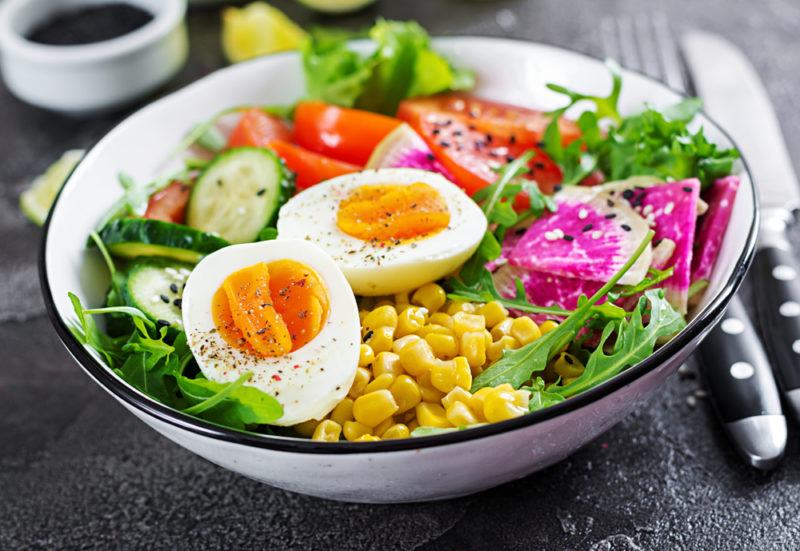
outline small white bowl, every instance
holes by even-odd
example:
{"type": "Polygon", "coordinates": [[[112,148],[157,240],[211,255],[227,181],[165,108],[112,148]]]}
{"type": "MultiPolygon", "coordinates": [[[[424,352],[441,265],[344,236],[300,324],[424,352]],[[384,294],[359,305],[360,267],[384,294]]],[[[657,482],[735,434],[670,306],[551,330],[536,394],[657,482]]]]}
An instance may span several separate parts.
{"type": "Polygon", "coordinates": [[[84,45],[60,46],[38,44],[26,39],[25,35],[55,12],[66,8],[97,4],[97,0],[71,0],[56,2],[49,0],[6,0],[0,7],[0,64],[6,85],[20,99],[36,106],[72,115],[84,115],[118,108],[147,94],[170,79],[184,65],[188,51],[188,41],[185,23],[186,0],[126,0],[130,4],[154,14],[151,21],[135,31],[113,39],[84,45]]]}

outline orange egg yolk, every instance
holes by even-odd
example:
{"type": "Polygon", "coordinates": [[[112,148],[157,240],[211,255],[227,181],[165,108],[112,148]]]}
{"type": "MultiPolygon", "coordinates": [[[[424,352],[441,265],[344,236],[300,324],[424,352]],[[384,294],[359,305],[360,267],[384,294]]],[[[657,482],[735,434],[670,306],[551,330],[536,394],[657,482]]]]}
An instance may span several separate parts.
{"type": "Polygon", "coordinates": [[[291,260],[280,260],[269,263],[261,262],[242,269],[229,275],[216,292],[212,300],[212,315],[215,326],[223,338],[229,345],[259,356],[272,357],[282,356],[300,348],[310,341],[320,332],[328,314],[329,302],[328,294],[319,277],[311,268],[291,260]]]}
{"type": "Polygon", "coordinates": [[[354,190],[347,198],[340,202],[337,217],[337,225],[339,229],[351,236],[367,241],[399,241],[426,237],[446,228],[450,220],[450,214],[446,202],[436,189],[425,183],[414,183],[410,185],[365,185],[354,190]]]}

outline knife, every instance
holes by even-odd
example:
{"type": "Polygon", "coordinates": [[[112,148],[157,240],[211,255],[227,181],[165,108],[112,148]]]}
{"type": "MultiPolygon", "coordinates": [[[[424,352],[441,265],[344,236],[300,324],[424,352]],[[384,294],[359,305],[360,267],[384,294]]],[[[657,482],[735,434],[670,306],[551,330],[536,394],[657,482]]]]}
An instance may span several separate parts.
{"type": "MultiPolygon", "coordinates": [[[[760,320],[772,358],[772,366],[796,414],[800,414],[800,392],[791,392],[800,389],[800,363],[778,351],[785,348],[784,338],[800,339],[800,288],[793,277],[799,271],[788,244],[786,229],[793,217],[786,205],[800,198],[800,190],[774,113],[757,74],[742,53],[720,36],[694,30],[683,37],[682,46],[696,92],[703,100],[706,112],[720,121],[731,134],[748,163],[757,185],[762,212],[758,252],[755,259],[753,277],[760,320]],[[783,314],[792,313],[793,304],[797,304],[795,318],[783,314]],[[796,407],[789,396],[795,396],[796,407]]],[[[710,394],[730,436],[740,445],[740,451],[750,463],[759,468],[769,468],[777,464],[785,448],[786,428],[769,362],[739,299],[735,296],[724,318],[701,347],[710,394]],[[751,452],[756,445],[774,456],[771,460],[751,452]]]]}

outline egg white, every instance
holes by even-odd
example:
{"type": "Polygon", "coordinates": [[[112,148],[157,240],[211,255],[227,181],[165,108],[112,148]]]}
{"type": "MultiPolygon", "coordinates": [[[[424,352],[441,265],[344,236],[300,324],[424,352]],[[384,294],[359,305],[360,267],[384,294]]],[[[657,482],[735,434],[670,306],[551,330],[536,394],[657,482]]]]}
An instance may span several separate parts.
{"type": "Polygon", "coordinates": [[[326,251],[341,269],[356,294],[366,296],[391,294],[410,290],[451,273],[467,260],[477,248],[487,228],[487,221],[481,209],[458,187],[439,174],[417,169],[397,168],[385,168],[344,175],[318,184],[298,194],[281,208],[277,224],[278,240],[297,239],[314,243],[326,251]],[[348,197],[355,189],[365,185],[410,185],[420,181],[436,189],[447,204],[450,216],[448,227],[428,237],[387,247],[381,247],[349,235],[337,227],[337,216],[340,202],[348,197]]]}
{"type": "Polygon", "coordinates": [[[287,426],[313,419],[320,419],[345,397],[353,381],[358,363],[360,340],[360,325],[356,300],[341,271],[326,253],[311,243],[291,240],[282,240],[229,246],[206,257],[195,267],[188,279],[182,297],[183,322],[190,348],[203,374],[207,379],[221,383],[232,382],[249,371],[252,375],[247,384],[275,397],[283,406],[283,416],[274,424],[287,426]],[[271,358],[259,357],[228,345],[216,330],[212,315],[212,298],[227,276],[236,271],[260,262],[270,262],[285,259],[294,260],[314,270],[327,290],[329,301],[328,316],[319,334],[301,348],[283,356],[271,358]]]}

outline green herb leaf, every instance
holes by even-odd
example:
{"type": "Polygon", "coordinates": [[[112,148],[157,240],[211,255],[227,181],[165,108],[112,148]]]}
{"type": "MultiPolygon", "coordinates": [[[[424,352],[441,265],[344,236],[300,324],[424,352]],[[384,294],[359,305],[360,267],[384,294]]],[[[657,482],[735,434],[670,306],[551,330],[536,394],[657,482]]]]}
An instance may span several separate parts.
{"type": "Polygon", "coordinates": [[[232,383],[216,383],[200,377],[193,379],[178,376],[178,386],[184,395],[192,405],[183,412],[206,418],[213,421],[224,419],[226,425],[242,429],[249,425],[275,423],[283,414],[283,409],[280,403],[273,397],[252,386],[243,386],[251,377],[252,373],[245,373],[232,383]]]}
{"type": "Polygon", "coordinates": [[[529,402],[529,412],[537,411],[561,402],[565,400],[564,396],[557,393],[551,392],[545,389],[545,381],[540,377],[536,377],[532,385],[526,387],[522,387],[523,390],[528,390],[531,394],[529,402]]]}
{"type": "Polygon", "coordinates": [[[604,329],[597,347],[590,355],[584,371],[578,378],[564,386],[551,386],[548,391],[565,397],[569,397],[608,380],[623,370],[640,362],[652,354],[659,339],[671,336],[683,329],[686,323],[680,313],[674,309],[664,297],[663,291],[659,289],[652,289],[645,292],[645,296],[641,298],[630,320],[625,319],[609,322],[604,329]],[[604,350],[609,337],[616,332],[616,339],[611,352],[607,355],[604,350]],[[644,326],[643,318],[648,304],[649,322],[644,326]]]}

